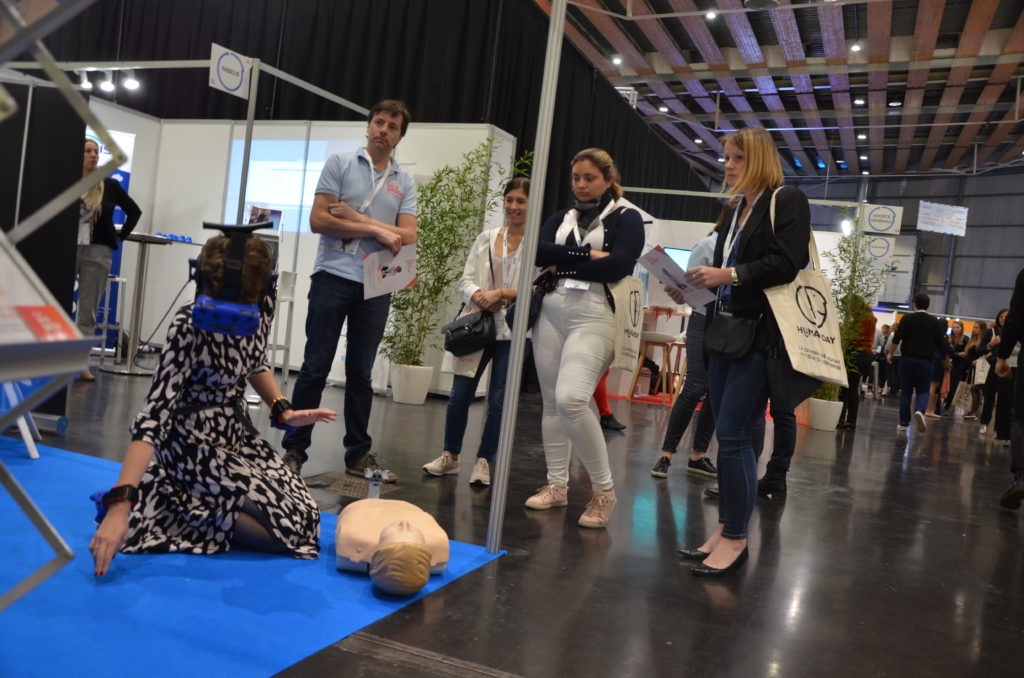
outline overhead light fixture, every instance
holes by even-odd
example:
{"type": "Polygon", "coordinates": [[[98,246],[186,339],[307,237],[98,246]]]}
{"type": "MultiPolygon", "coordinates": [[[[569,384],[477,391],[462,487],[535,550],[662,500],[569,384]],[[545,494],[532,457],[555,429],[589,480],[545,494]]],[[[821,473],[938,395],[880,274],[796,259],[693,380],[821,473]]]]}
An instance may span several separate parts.
{"type": "Polygon", "coordinates": [[[80,82],[80,87],[85,90],[90,90],[94,87],[91,82],[88,78],[85,72],[79,72],[80,82]]]}
{"type": "Polygon", "coordinates": [[[714,10],[709,10],[705,15],[708,20],[714,20],[717,18],[717,14],[714,10]]]}
{"type": "Polygon", "coordinates": [[[749,9],[768,9],[777,8],[780,3],[776,0],[743,0],[744,6],[749,9]]]}
{"type": "Polygon", "coordinates": [[[903,103],[899,101],[890,101],[888,104],[889,107],[900,107],[903,103]]]}
{"type": "Polygon", "coordinates": [[[853,103],[856,105],[863,105],[865,104],[865,100],[861,98],[856,98],[853,103]]]}
{"type": "Polygon", "coordinates": [[[115,84],[113,78],[113,72],[108,70],[107,74],[107,78],[101,82],[100,87],[103,91],[108,92],[113,92],[115,89],[115,84]]]}
{"type": "Polygon", "coordinates": [[[666,113],[670,111],[669,110],[667,106],[660,106],[658,109],[658,111],[662,113],[666,113]]]}
{"type": "Polygon", "coordinates": [[[861,47],[859,43],[857,42],[856,42],[851,45],[850,50],[853,52],[857,52],[861,51],[861,47]]]}
{"type": "Polygon", "coordinates": [[[140,85],[139,81],[135,77],[134,70],[130,69],[127,74],[127,76],[122,82],[124,87],[129,90],[134,90],[138,89],[140,85]]]}
{"type": "Polygon", "coordinates": [[[864,133],[860,133],[857,135],[857,139],[860,140],[865,140],[867,139],[867,135],[864,133]]]}
{"type": "Polygon", "coordinates": [[[859,158],[862,161],[866,161],[868,160],[868,156],[866,155],[860,155],[859,158]]]}
{"type": "Polygon", "coordinates": [[[723,157],[719,157],[718,160],[718,162],[723,163],[725,162],[725,158],[723,157]]]}
{"type": "Polygon", "coordinates": [[[869,171],[868,170],[864,170],[860,173],[863,175],[869,175],[869,171]]]}
{"type": "Polygon", "coordinates": [[[703,140],[699,138],[695,138],[694,141],[695,144],[702,144],[703,142],[703,140]]]}
{"type": "Polygon", "coordinates": [[[615,65],[620,65],[622,64],[622,60],[620,56],[613,56],[612,59],[612,63],[615,65]]]}

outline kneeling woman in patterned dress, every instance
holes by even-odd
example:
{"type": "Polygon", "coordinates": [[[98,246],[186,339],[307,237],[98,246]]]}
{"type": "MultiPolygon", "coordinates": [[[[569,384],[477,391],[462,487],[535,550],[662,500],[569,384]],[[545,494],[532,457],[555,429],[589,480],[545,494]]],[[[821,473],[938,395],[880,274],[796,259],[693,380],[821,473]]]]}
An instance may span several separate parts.
{"type": "MultiPolygon", "coordinates": [[[[271,269],[270,249],[255,236],[245,241],[239,304],[259,304],[259,328],[250,336],[229,335],[195,327],[192,320],[192,304],[181,308],[172,322],[146,402],[131,428],[132,436],[116,487],[103,497],[108,510],[90,544],[97,576],[105,575],[116,552],[212,554],[236,548],[286,554],[296,558],[317,558],[320,521],[319,510],[301,478],[286,467],[271,445],[261,438],[249,419],[243,397],[247,380],[270,407],[279,425],[299,426],[336,420],[336,413],[327,409],[291,410],[264,359],[274,310],[274,297],[267,285],[271,269]]],[[[203,293],[217,299],[223,287],[231,240],[222,236],[210,239],[200,254],[199,271],[203,293]]]]}

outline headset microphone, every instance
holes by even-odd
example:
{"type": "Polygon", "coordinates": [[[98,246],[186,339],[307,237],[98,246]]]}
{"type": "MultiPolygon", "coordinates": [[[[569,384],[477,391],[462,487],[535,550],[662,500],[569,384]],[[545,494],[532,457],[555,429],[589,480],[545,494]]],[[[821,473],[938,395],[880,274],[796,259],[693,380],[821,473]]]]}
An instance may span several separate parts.
{"type": "MultiPolygon", "coordinates": [[[[236,336],[253,336],[260,326],[260,311],[258,303],[244,304],[240,303],[246,247],[249,239],[255,236],[255,230],[274,227],[270,220],[256,223],[233,225],[203,222],[203,229],[219,230],[230,240],[221,289],[215,296],[206,286],[199,271],[198,258],[189,260],[189,278],[196,281],[198,294],[192,308],[191,321],[193,326],[201,330],[236,336]]],[[[266,294],[273,294],[276,284],[277,274],[268,275],[266,294]]]]}

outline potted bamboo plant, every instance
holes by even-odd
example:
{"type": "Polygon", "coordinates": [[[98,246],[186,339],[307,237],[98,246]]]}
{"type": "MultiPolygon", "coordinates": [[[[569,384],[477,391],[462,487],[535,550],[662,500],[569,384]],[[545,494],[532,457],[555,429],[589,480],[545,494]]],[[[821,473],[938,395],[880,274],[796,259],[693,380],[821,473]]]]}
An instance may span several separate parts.
{"type": "Polygon", "coordinates": [[[427,183],[419,187],[416,275],[415,286],[393,293],[389,320],[382,342],[382,354],[391,361],[392,394],[395,401],[410,404],[422,404],[426,398],[435,368],[424,364],[425,349],[438,344],[440,337],[438,329],[444,321],[442,315],[455,295],[469,249],[485,218],[487,211],[496,205],[498,194],[491,190],[489,183],[494,164],[492,159],[493,141],[487,140],[464,155],[460,164],[439,168],[427,183]]]}

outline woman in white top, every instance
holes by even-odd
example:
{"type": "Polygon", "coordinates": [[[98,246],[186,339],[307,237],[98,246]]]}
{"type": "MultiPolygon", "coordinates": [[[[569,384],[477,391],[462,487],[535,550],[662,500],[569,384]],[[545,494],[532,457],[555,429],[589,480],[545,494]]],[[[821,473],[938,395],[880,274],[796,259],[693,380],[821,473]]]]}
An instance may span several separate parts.
{"type": "Polygon", "coordinates": [[[472,247],[460,284],[460,292],[465,303],[463,313],[473,313],[479,310],[492,311],[497,330],[496,341],[486,349],[461,357],[446,352],[442,369],[455,374],[446,412],[444,451],[441,456],[424,465],[423,470],[430,475],[439,476],[458,473],[458,463],[468,419],[468,411],[482,374],[489,362],[493,364],[488,392],[488,413],[470,480],[471,485],[490,485],[489,467],[496,455],[510,348],[510,330],[505,319],[505,306],[517,296],[515,286],[521,265],[519,248],[524,235],[530,181],[524,177],[515,177],[505,187],[504,210],[506,222],[504,228],[481,231],[472,247]]]}
{"type": "Polygon", "coordinates": [[[547,465],[547,484],[525,502],[528,509],[546,509],[566,505],[571,444],[588,474],[594,493],[578,523],[585,528],[605,527],[616,502],[606,445],[596,412],[590,407],[593,391],[612,360],[614,344],[614,302],[608,286],[631,274],[644,244],[643,220],[637,211],[617,204],[622,195],[618,171],[607,151],[592,148],[578,152],[572,162],[572,185],[575,198],[574,208],[556,213],[541,227],[536,264],[547,268],[555,288],[544,296],[541,312],[533,329],[533,350],[543,398],[542,434],[547,465]]]}

